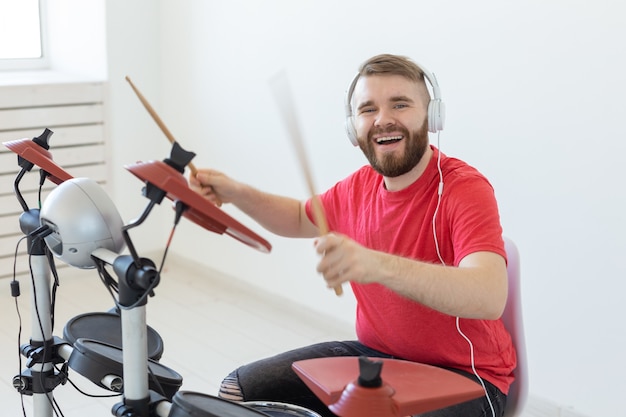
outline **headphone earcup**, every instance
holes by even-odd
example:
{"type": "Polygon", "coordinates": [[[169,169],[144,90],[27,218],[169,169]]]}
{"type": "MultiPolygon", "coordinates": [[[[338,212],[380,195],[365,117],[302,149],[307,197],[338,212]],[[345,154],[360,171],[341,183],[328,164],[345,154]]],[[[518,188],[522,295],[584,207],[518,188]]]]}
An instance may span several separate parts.
{"type": "Polygon", "coordinates": [[[348,137],[353,146],[358,146],[358,143],[356,129],[354,125],[352,116],[348,115],[346,118],[345,123],[346,132],[348,137]]]}
{"type": "Polygon", "coordinates": [[[354,124],[354,120],[351,105],[351,99],[358,80],[361,74],[357,73],[352,80],[349,86],[346,94],[344,103],[345,115],[345,126],[347,135],[350,141],[354,146],[358,146],[358,141],[357,137],[356,128],[354,124]]]}
{"type": "Polygon", "coordinates": [[[443,102],[439,99],[433,99],[429,102],[428,109],[428,130],[433,133],[436,133],[443,130],[445,119],[445,106],[443,102]]]}

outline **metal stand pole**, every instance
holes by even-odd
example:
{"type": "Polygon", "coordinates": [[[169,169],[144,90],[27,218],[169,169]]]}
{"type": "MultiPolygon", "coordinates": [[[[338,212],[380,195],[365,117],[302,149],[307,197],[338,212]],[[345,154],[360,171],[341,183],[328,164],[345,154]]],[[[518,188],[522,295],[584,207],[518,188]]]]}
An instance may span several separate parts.
{"type": "Polygon", "coordinates": [[[53,417],[53,391],[47,387],[46,381],[54,374],[53,365],[48,359],[51,355],[52,327],[51,315],[50,274],[50,269],[45,255],[31,255],[32,275],[34,285],[31,293],[33,309],[31,313],[31,338],[30,345],[35,348],[43,347],[44,362],[35,362],[31,369],[33,388],[33,406],[36,417],[53,417]]]}

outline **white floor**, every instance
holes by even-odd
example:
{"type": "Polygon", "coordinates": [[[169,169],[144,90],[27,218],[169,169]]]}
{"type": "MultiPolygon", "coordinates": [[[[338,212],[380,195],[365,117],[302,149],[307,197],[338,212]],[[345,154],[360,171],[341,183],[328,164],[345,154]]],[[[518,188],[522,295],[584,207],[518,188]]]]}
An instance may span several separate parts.
{"type": "MultiPolygon", "coordinates": [[[[158,332],[164,342],[164,351],[160,363],[182,375],[183,384],[181,389],[215,395],[222,378],[238,365],[291,348],[323,340],[355,338],[351,326],[321,317],[288,300],[278,300],[256,290],[250,290],[239,283],[185,268],[171,256],[155,297],[149,300],[147,310],[147,323],[158,332]]],[[[1,360],[0,396],[2,416],[23,416],[21,398],[12,385],[12,378],[19,373],[18,346],[29,341],[30,335],[30,280],[25,277],[19,279],[22,293],[18,300],[22,321],[22,336],[18,343],[19,322],[14,299],[10,296],[9,280],[0,280],[0,352],[1,360]]],[[[82,313],[108,311],[114,304],[94,270],[83,271],[63,269],[59,271],[61,285],[58,290],[54,334],[62,338],[64,324],[70,319],[82,313]]],[[[55,388],[54,395],[64,417],[103,416],[111,415],[111,408],[120,398],[92,399],[80,393],[69,384],[55,388]]],[[[110,394],[70,369],[70,378],[84,391],[90,394],[110,394]]],[[[31,397],[24,396],[26,416],[41,417],[34,414],[31,397]]]]}

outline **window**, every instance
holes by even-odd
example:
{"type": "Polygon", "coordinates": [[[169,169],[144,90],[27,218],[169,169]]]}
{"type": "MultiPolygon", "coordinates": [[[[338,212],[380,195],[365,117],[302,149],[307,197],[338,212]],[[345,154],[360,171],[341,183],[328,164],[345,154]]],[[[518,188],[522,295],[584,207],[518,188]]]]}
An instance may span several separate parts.
{"type": "Polygon", "coordinates": [[[45,0],[0,0],[0,70],[13,70],[43,68],[47,66],[47,55],[45,45],[45,22],[43,10],[43,4],[45,0]]]}

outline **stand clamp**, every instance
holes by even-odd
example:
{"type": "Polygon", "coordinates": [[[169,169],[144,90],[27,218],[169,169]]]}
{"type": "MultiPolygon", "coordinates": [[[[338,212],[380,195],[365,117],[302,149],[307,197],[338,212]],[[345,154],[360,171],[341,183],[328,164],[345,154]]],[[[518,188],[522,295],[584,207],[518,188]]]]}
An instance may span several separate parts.
{"type": "Polygon", "coordinates": [[[67,381],[68,377],[68,366],[63,357],[59,353],[60,348],[69,344],[58,336],[53,336],[53,339],[45,342],[32,342],[21,346],[20,350],[22,355],[28,359],[26,365],[27,369],[20,374],[14,377],[12,383],[13,387],[21,394],[30,396],[34,394],[42,394],[51,392],[59,385],[64,385],[67,381]],[[46,363],[57,364],[63,363],[60,372],[53,368],[42,371],[35,371],[31,369],[34,365],[46,363]]]}

